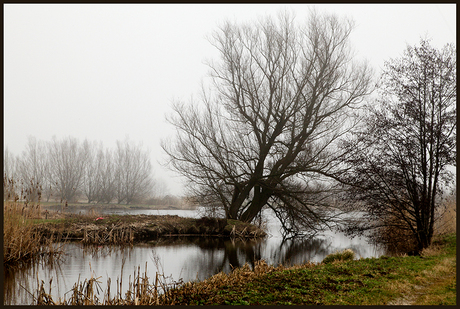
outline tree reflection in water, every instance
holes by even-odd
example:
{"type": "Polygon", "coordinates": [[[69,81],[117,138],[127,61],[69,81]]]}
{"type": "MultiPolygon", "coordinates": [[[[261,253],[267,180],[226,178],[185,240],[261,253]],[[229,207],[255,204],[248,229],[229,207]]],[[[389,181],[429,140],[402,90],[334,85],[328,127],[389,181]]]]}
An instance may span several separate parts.
{"type": "Polygon", "coordinates": [[[58,293],[62,293],[62,282],[60,282],[60,278],[62,278],[62,267],[61,269],[62,260],[58,259],[48,259],[41,257],[36,259],[16,266],[4,267],[3,281],[4,295],[3,304],[31,304],[33,299],[30,293],[34,293],[37,288],[38,280],[29,280],[32,278],[41,270],[45,269],[50,273],[54,274],[53,277],[52,288],[56,290],[58,293]]]}
{"type": "Polygon", "coordinates": [[[330,247],[330,243],[325,239],[314,238],[304,239],[291,239],[280,243],[276,246],[270,245],[264,240],[250,240],[232,239],[210,238],[198,238],[195,244],[201,249],[201,254],[196,255],[190,261],[199,271],[200,275],[206,277],[207,274],[212,275],[222,271],[228,273],[234,268],[243,266],[246,263],[253,267],[256,261],[263,259],[268,263],[276,266],[281,264],[286,266],[305,263],[311,260],[316,256],[325,256],[329,253],[330,247]]]}

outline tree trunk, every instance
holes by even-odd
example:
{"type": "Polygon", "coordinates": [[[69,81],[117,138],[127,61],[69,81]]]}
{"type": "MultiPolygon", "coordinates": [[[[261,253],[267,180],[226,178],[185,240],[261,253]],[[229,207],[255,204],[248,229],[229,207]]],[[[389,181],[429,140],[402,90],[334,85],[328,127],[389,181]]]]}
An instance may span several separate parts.
{"type": "Polygon", "coordinates": [[[244,222],[250,222],[259,214],[263,207],[267,202],[270,196],[269,192],[265,189],[260,190],[260,186],[255,186],[254,189],[254,197],[251,204],[245,212],[241,215],[240,220],[244,222]]]}

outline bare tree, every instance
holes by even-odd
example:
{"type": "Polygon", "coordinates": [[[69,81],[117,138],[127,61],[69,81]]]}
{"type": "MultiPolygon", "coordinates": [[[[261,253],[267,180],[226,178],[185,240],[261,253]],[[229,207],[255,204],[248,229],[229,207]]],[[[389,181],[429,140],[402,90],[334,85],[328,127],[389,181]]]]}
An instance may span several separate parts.
{"type": "Polygon", "coordinates": [[[103,162],[99,160],[98,154],[103,148],[102,143],[93,142],[91,143],[87,140],[83,141],[82,149],[85,163],[84,164],[84,173],[83,177],[82,190],[86,197],[89,203],[97,200],[100,194],[102,178],[103,168],[103,162]]]}
{"type": "Polygon", "coordinates": [[[59,141],[54,136],[49,146],[49,153],[51,177],[57,191],[62,199],[69,202],[77,199],[79,191],[83,182],[85,160],[84,153],[77,139],[71,137],[65,138],[59,141]]]}
{"type": "Polygon", "coordinates": [[[20,179],[29,190],[27,190],[27,199],[30,201],[37,201],[39,192],[45,192],[46,195],[49,195],[49,165],[46,144],[41,141],[37,141],[35,137],[29,136],[25,152],[24,150],[17,166],[20,179]]]}
{"type": "Polygon", "coordinates": [[[169,191],[167,183],[162,179],[155,179],[155,180],[152,193],[152,197],[155,198],[160,198],[165,196],[169,194],[169,191]]]}
{"type": "Polygon", "coordinates": [[[117,148],[115,154],[116,173],[117,193],[117,202],[129,204],[135,201],[139,201],[147,197],[152,191],[153,184],[152,173],[152,169],[148,152],[142,150],[141,145],[135,145],[128,140],[123,142],[117,141],[117,148]]]}
{"type": "Polygon", "coordinates": [[[4,148],[3,164],[3,168],[4,176],[8,179],[15,179],[18,177],[17,172],[17,167],[19,159],[20,158],[9,151],[8,147],[4,148]]]}
{"type": "Polygon", "coordinates": [[[253,24],[238,25],[227,21],[213,36],[210,40],[220,53],[220,62],[210,62],[212,85],[211,91],[204,90],[200,105],[193,101],[190,105],[179,103],[174,104],[175,117],[168,119],[176,127],[177,135],[175,143],[163,142],[162,146],[169,156],[172,167],[188,179],[193,195],[200,196],[202,204],[224,210],[226,217],[250,222],[258,215],[264,206],[272,207],[290,232],[295,233],[303,226],[312,227],[314,223],[323,219],[325,206],[317,196],[326,193],[326,187],[321,180],[331,175],[335,167],[334,158],[340,154],[331,151],[335,141],[348,129],[347,115],[370,91],[371,72],[366,65],[353,62],[349,45],[349,37],[353,27],[352,22],[329,15],[321,16],[313,12],[304,25],[298,26],[290,14],[281,12],[277,20],[268,17],[253,24]]]}
{"type": "Polygon", "coordinates": [[[347,200],[366,212],[366,216],[350,226],[350,232],[377,231],[377,235],[383,238],[382,230],[389,230],[392,242],[396,240],[394,236],[398,232],[407,238],[409,246],[413,244],[418,251],[430,245],[432,239],[436,208],[440,206],[440,198],[443,192],[452,185],[453,178],[452,167],[456,166],[456,49],[452,43],[439,50],[433,48],[427,40],[422,40],[419,46],[408,46],[401,58],[386,62],[380,86],[381,94],[378,104],[369,106],[366,121],[362,129],[354,135],[354,138],[344,143],[344,149],[350,154],[346,162],[350,170],[343,179],[347,186],[348,191],[347,200]]]}
{"type": "Polygon", "coordinates": [[[4,148],[3,165],[3,197],[4,201],[7,200],[14,200],[19,197],[19,192],[16,184],[18,180],[17,169],[19,158],[10,152],[7,147],[4,148]]]}
{"type": "Polygon", "coordinates": [[[108,149],[105,150],[99,149],[97,156],[97,167],[101,176],[99,180],[99,184],[98,197],[97,199],[98,203],[109,203],[115,198],[117,193],[116,182],[115,178],[116,174],[115,164],[112,151],[108,149]]]}

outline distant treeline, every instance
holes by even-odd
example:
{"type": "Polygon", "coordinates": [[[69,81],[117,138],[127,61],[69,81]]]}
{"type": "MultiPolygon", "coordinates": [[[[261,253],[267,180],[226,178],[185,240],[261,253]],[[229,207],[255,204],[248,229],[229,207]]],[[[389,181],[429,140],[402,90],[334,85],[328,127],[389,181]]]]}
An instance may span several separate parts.
{"type": "Polygon", "coordinates": [[[161,199],[155,189],[156,185],[152,173],[152,167],[148,151],[142,150],[142,144],[135,144],[127,139],[122,142],[117,140],[115,149],[104,148],[101,142],[80,141],[73,137],[69,137],[59,140],[54,137],[51,141],[39,141],[33,137],[29,137],[26,148],[20,156],[15,156],[4,148],[4,180],[13,179],[17,185],[15,187],[23,192],[15,192],[20,199],[37,200],[40,194],[42,201],[61,201],[74,202],[83,200],[89,203],[118,203],[129,204],[149,201],[157,202],[161,199]]]}

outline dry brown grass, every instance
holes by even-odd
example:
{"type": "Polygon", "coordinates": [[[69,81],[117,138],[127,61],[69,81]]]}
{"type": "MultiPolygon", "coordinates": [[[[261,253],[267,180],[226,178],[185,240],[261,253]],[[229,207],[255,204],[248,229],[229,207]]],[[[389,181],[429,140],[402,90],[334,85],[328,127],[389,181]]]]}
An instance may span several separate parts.
{"type": "Polygon", "coordinates": [[[21,203],[15,202],[10,202],[6,201],[3,205],[4,216],[3,225],[3,234],[4,264],[11,264],[26,259],[30,258],[41,252],[41,244],[42,240],[40,235],[27,220],[34,212],[34,209],[29,209],[21,203]]]}
{"type": "MultiPolygon", "coordinates": [[[[90,279],[86,279],[82,282],[78,281],[71,290],[69,299],[63,299],[53,300],[50,287],[48,292],[45,287],[45,283],[41,281],[38,290],[33,294],[34,304],[39,305],[173,305],[177,303],[182,296],[193,294],[203,294],[210,293],[218,287],[226,285],[236,285],[240,283],[244,283],[272,271],[276,271],[287,269],[283,266],[274,267],[269,265],[264,261],[257,261],[253,269],[247,264],[240,268],[236,268],[229,274],[222,272],[215,275],[203,281],[183,283],[183,280],[175,281],[171,278],[157,272],[154,279],[147,276],[147,263],[144,274],[141,274],[139,265],[137,272],[134,270],[133,282],[130,275],[129,288],[124,294],[121,292],[122,278],[117,280],[117,290],[114,296],[111,295],[110,287],[111,279],[109,278],[107,284],[107,289],[99,297],[101,291],[99,278],[92,275],[90,279]]],[[[291,269],[306,267],[306,265],[298,265],[291,269]]],[[[49,284],[51,288],[51,281],[49,284]]]]}
{"type": "Polygon", "coordinates": [[[453,233],[456,233],[456,196],[452,196],[446,200],[437,211],[436,219],[434,227],[434,231],[435,235],[441,235],[453,233]]]}
{"type": "Polygon", "coordinates": [[[424,270],[423,273],[424,274],[428,277],[432,279],[440,279],[452,274],[451,272],[456,262],[456,258],[451,257],[449,258],[445,258],[441,260],[441,262],[436,265],[430,270],[424,270]]]}
{"type": "Polygon", "coordinates": [[[42,234],[37,230],[31,220],[41,218],[40,194],[36,187],[32,188],[22,188],[20,195],[16,194],[15,185],[14,180],[4,178],[4,193],[3,210],[3,239],[4,265],[11,265],[45,255],[52,257],[56,257],[61,255],[62,251],[53,238],[44,238],[42,234]],[[33,192],[33,199],[29,201],[28,197],[32,196],[31,192],[33,192]]]}
{"type": "Polygon", "coordinates": [[[442,251],[442,247],[440,245],[436,244],[432,244],[427,248],[423,249],[420,253],[420,255],[426,257],[439,255],[442,251]]]}
{"type": "Polygon", "coordinates": [[[414,236],[410,230],[406,228],[406,223],[402,220],[400,216],[394,216],[385,218],[383,223],[383,227],[375,231],[377,241],[385,246],[387,252],[394,255],[398,255],[405,252],[409,252],[415,250],[416,246],[416,241],[414,236]]]}
{"type": "MultiPolygon", "coordinates": [[[[378,233],[377,239],[386,246],[388,252],[392,254],[399,255],[402,253],[412,251],[416,249],[416,242],[414,236],[410,230],[398,228],[398,226],[405,226],[406,224],[401,218],[400,216],[395,216],[384,219],[384,223],[385,227],[379,230],[378,233]]],[[[456,233],[456,196],[452,196],[445,200],[443,204],[438,207],[436,211],[434,227],[434,236],[456,233]]],[[[436,246],[425,249],[424,255],[436,254],[433,250],[436,250],[436,246]]]]}

